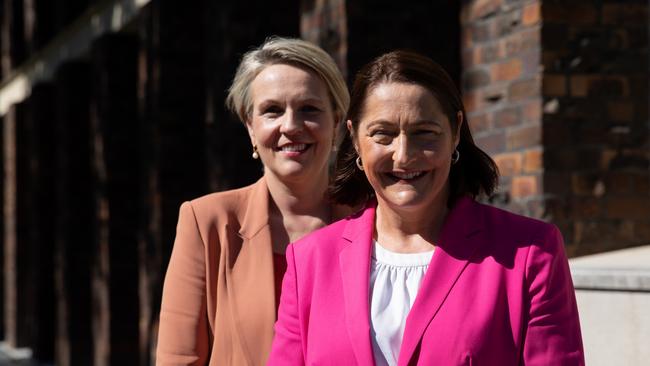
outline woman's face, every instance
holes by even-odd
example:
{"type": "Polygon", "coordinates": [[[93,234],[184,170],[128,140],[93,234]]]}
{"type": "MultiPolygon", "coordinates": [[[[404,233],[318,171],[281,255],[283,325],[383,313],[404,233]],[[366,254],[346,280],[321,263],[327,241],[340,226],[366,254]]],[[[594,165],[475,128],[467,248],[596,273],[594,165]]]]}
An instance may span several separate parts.
{"type": "MultiPolygon", "coordinates": [[[[445,205],[448,197],[448,181],[452,154],[457,145],[460,128],[460,121],[457,131],[452,131],[449,121],[435,97],[425,88],[420,85],[386,81],[371,90],[365,101],[357,131],[353,132],[355,147],[361,159],[365,174],[374,190],[380,204],[386,204],[394,209],[411,211],[438,205],[445,205]]],[[[352,123],[348,120],[348,128],[352,129],[352,123]]]]}
{"type": "Polygon", "coordinates": [[[253,144],[257,146],[258,153],[265,167],[265,174],[272,174],[281,181],[299,180],[304,178],[319,179],[327,179],[327,166],[332,146],[336,122],[332,105],[326,85],[320,77],[310,70],[285,64],[274,64],[266,67],[251,83],[252,111],[246,124],[253,144]]]}

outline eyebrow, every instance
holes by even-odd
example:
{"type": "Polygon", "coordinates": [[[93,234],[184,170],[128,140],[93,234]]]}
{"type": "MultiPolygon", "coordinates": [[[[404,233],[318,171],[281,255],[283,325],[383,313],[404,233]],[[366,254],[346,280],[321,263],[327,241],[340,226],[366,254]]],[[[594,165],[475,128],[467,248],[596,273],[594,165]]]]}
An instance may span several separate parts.
{"type": "MultiPolygon", "coordinates": [[[[442,123],[435,120],[419,120],[410,124],[412,126],[417,127],[425,125],[434,125],[442,127],[442,123]]],[[[387,120],[381,119],[377,119],[379,120],[375,120],[368,123],[367,128],[370,128],[376,125],[393,124],[393,123],[387,120]]]]}
{"type": "MultiPolygon", "coordinates": [[[[309,96],[303,99],[298,99],[299,104],[300,103],[308,103],[321,104],[325,104],[326,102],[321,98],[313,96],[309,96]]],[[[264,106],[270,104],[275,104],[279,103],[277,99],[270,97],[272,98],[267,98],[260,101],[258,105],[260,106],[264,106]]]]}

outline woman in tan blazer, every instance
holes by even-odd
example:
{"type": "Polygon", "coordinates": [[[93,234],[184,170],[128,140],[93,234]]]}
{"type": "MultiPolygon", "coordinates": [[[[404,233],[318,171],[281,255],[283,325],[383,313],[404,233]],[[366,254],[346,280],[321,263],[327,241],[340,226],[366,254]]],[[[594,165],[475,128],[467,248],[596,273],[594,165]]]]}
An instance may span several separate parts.
{"type": "Polygon", "coordinates": [[[307,42],[295,39],[271,38],[258,48],[244,54],[229,92],[227,104],[245,124],[250,136],[254,159],[261,159],[264,166],[264,176],[250,187],[210,194],[181,205],[176,237],[164,284],[157,350],[157,365],[262,365],[266,363],[272,340],[281,280],[286,268],[284,253],[288,243],[347,214],[349,209],[341,206],[333,207],[325,195],[328,182],[328,165],[337,126],[347,111],[349,96],[344,80],[332,59],[321,49],[307,42]]]}

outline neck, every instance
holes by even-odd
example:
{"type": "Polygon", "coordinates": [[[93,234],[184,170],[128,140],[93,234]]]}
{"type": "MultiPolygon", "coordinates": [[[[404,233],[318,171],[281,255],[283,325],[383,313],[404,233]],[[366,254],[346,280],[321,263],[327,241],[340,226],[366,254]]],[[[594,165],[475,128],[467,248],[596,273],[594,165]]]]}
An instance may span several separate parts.
{"type": "Polygon", "coordinates": [[[324,226],[332,221],[332,209],[326,198],[326,191],[328,182],[326,172],[325,176],[315,180],[307,180],[300,182],[282,182],[270,174],[266,175],[267,184],[271,198],[269,217],[272,237],[273,252],[283,254],[289,242],[293,242],[316,229],[324,226]]]}
{"type": "Polygon", "coordinates": [[[303,215],[320,216],[316,214],[322,210],[329,211],[329,205],[326,198],[326,193],[328,182],[328,177],[326,172],[322,177],[317,177],[317,179],[307,179],[300,181],[283,182],[271,174],[264,174],[271,197],[278,211],[283,215],[303,215]]]}
{"type": "Polygon", "coordinates": [[[378,204],[376,212],[375,236],[377,241],[387,248],[393,251],[406,253],[426,251],[430,250],[434,246],[438,239],[440,231],[448,212],[446,203],[429,205],[420,210],[404,210],[395,208],[378,198],[378,204]]]}

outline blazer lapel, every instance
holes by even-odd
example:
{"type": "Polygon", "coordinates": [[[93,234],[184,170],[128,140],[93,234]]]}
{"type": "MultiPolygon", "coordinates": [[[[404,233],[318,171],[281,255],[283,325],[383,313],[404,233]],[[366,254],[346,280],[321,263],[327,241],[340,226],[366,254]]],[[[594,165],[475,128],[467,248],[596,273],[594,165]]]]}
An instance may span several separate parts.
{"type": "Polygon", "coordinates": [[[228,296],[231,303],[232,318],[239,337],[240,342],[249,362],[255,364],[261,363],[262,360],[251,360],[256,355],[269,354],[261,350],[270,351],[271,341],[273,334],[273,325],[276,317],[274,287],[274,270],[273,266],[271,234],[268,219],[269,192],[263,177],[253,187],[250,193],[243,217],[239,228],[228,228],[228,234],[233,236],[231,243],[241,242],[241,247],[234,245],[229,245],[228,261],[230,274],[227,278],[228,296]]]}
{"type": "Polygon", "coordinates": [[[408,365],[426,329],[444,302],[449,293],[475,253],[478,246],[478,240],[466,240],[480,230],[480,218],[477,211],[480,210],[471,198],[461,198],[450,212],[443,226],[434,254],[419,290],[414,304],[407,317],[404,334],[399,356],[398,365],[408,365]]]}
{"type": "Polygon", "coordinates": [[[348,222],[343,233],[343,239],[350,242],[340,251],[339,262],[342,279],[345,311],[345,320],[353,351],[359,365],[370,365],[374,364],[370,335],[369,294],[369,278],[372,234],[373,232],[376,203],[371,203],[370,207],[362,211],[361,216],[353,218],[348,222]]]}

